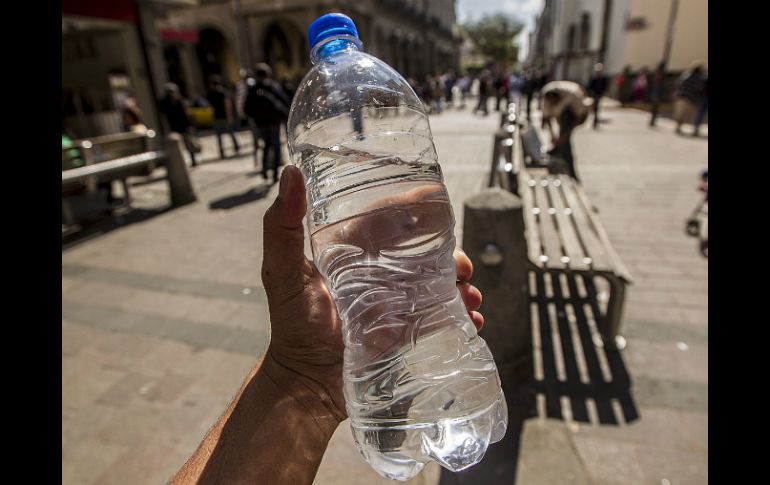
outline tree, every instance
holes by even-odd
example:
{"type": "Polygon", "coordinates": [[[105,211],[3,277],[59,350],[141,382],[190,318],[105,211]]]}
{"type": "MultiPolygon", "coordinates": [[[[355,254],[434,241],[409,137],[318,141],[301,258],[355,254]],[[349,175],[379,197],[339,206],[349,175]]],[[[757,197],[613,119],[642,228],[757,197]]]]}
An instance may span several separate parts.
{"type": "Polygon", "coordinates": [[[519,48],[514,42],[515,37],[521,32],[524,26],[519,20],[503,13],[485,14],[480,20],[468,22],[463,25],[463,29],[474,43],[478,52],[490,60],[498,62],[504,65],[517,64],[519,48]]]}

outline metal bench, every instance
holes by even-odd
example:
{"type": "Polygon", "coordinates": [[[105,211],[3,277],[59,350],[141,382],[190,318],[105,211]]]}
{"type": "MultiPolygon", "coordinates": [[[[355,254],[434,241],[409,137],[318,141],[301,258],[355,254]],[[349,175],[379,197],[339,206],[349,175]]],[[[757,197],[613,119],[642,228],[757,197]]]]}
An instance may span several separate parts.
{"type": "Polygon", "coordinates": [[[131,199],[127,178],[133,176],[145,176],[151,174],[156,167],[163,165],[166,169],[166,178],[169,185],[172,204],[179,205],[195,200],[195,195],[191,185],[182,153],[180,135],[169,135],[165,150],[147,149],[155,146],[154,133],[150,131],[147,135],[127,133],[87,140],[80,140],[72,146],[62,149],[62,234],[73,232],[73,228],[77,228],[77,221],[70,202],[74,198],[83,198],[92,203],[97,199],[96,190],[99,183],[117,181],[122,182],[124,193],[123,207],[130,207],[131,199]]]}
{"type": "Polygon", "coordinates": [[[529,261],[537,271],[554,274],[564,272],[602,278],[609,284],[609,293],[603,321],[598,323],[600,338],[595,339],[596,344],[612,349],[624,349],[626,342],[619,332],[625,297],[626,286],[632,282],[631,276],[612,247],[605,230],[595,213],[580,184],[568,176],[549,174],[524,170],[520,173],[519,190],[523,205],[529,261]]]}
{"type": "Polygon", "coordinates": [[[96,207],[105,204],[99,204],[97,190],[99,185],[106,182],[119,181],[122,185],[124,194],[123,207],[130,207],[130,198],[127,180],[128,176],[146,176],[151,174],[158,164],[162,162],[162,157],[146,156],[134,159],[129,163],[110,163],[126,157],[155,152],[155,132],[150,130],[145,134],[131,132],[114,134],[75,141],[72,145],[62,149],[62,202],[63,232],[70,232],[77,222],[71,203],[73,199],[89,200],[89,205],[96,207]]]}
{"type": "Polygon", "coordinates": [[[521,168],[518,162],[518,158],[514,156],[516,141],[516,135],[517,126],[514,124],[505,124],[494,136],[493,146],[492,163],[488,185],[490,187],[498,186],[510,192],[514,193],[518,193],[518,175],[521,168]]]}
{"type": "Polygon", "coordinates": [[[604,279],[609,287],[606,309],[595,343],[613,349],[623,349],[626,344],[625,339],[618,334],[623,310],[626,286],[632,282],[630,275],[611,245],[608,236],[580,184],[567,175],[553,172],[558,169],[553,162],[559,160],[546,158],[548,165],[525,166],[521,159],[530,151],[537,154],[542,154],[539,136],[533,126],[521,131],[521,127],[516,124],[517,106],[511,105],[503,127],[495,136],[489,187],[499,186],[519,196],[522,200],[529,261],[536,271],[553,274],[564,273],[578,274],[586,278],[596,277],[604,279]],[[517,142],[521,142],[522,150],[518,151],[516,147],[517,142]]]}

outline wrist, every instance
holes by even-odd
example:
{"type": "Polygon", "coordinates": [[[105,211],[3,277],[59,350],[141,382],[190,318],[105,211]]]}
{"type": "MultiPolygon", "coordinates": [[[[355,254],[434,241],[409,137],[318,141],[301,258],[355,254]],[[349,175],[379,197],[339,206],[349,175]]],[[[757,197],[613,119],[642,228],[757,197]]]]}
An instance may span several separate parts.
{"type": "Polygon", "coordinates": [[[347,417],[336,404],[326,389],[318,382],[292,369],[283,363],[272,350],[268,349],[262,364],[255,377],[269,383],[284,397],[291,399],[299,415],[309,418],[312,422],[326,437],[330,438],[338,426],[347,417]]]}

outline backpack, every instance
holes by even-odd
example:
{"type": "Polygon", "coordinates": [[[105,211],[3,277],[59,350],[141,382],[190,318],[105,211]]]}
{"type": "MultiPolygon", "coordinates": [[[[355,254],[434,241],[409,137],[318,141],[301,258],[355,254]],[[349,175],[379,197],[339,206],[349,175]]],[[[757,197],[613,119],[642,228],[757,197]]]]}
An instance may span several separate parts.
{"type": "Polygon", "coordinates": [[[280,87],[276,85],[268,79],[267,81],[259,82],[249,87],[244,106],[244,111],[248,116],[254,120],[257,125],[278,123],[288,119],[289,108],[284,99],[285,98],[280,87]]]}

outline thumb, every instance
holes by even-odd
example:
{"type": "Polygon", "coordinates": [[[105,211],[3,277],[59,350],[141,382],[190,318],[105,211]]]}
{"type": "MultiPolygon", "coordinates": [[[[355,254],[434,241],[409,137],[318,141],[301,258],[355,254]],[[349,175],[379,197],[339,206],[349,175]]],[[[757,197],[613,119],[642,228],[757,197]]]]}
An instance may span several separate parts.
{"type": "Polygon", "coordinates": [[[298,278],[303,272],[308,264],[307,260],[304,255],[304,241],[303,220],[306,210],[306,201],[304,179],[298,168],[294,166],[286,166],[283,171],[281,176],[278,196],[264,216],[263,225],[264,232],[263,241],[263,256],[262,277],[265,288],[268,292],[271,286],[288,284],[291,288],[284,288],[288,291],[297,290],[294,284],[302,284],[302,278],[298,278]]]}

